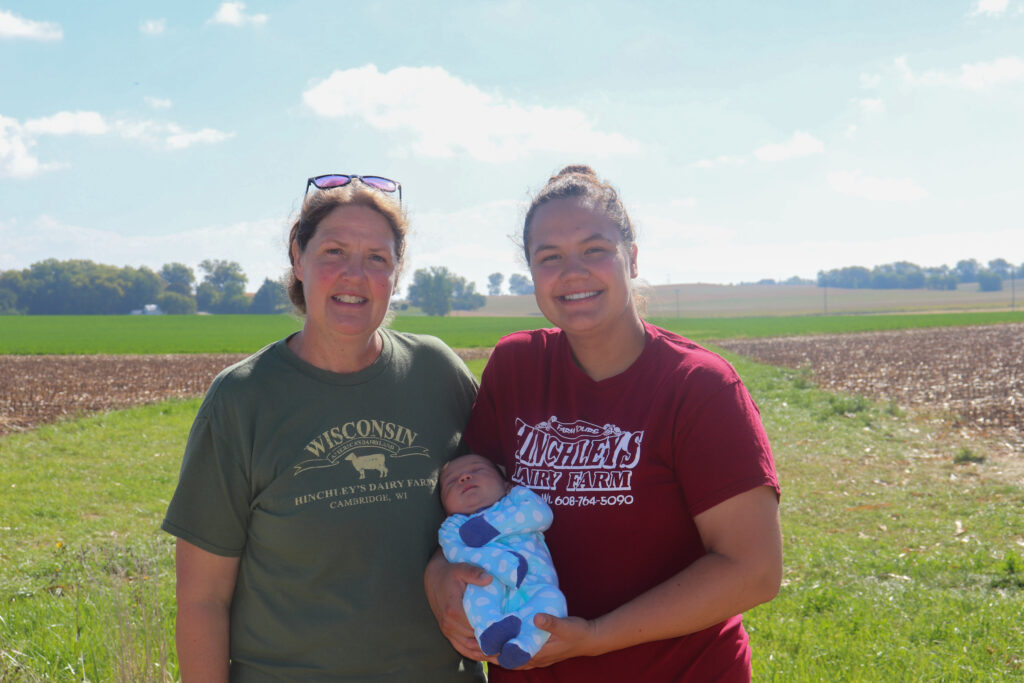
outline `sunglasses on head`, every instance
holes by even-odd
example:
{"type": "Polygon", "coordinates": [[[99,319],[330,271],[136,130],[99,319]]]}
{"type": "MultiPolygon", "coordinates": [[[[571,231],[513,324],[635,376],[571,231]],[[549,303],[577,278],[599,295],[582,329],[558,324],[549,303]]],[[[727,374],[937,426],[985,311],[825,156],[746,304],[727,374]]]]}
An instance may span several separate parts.
{"type": "Polygon", "coordinates": [[[367,186],[389,193],[398,193],[398,199],[401,204],[401,183],[387,178],[376,176],[366,176],[347,174],[327,174],[309,178],[306,187],[306,194],[311,186],[325,190],[344,186],[357,179],[367,186]]]}

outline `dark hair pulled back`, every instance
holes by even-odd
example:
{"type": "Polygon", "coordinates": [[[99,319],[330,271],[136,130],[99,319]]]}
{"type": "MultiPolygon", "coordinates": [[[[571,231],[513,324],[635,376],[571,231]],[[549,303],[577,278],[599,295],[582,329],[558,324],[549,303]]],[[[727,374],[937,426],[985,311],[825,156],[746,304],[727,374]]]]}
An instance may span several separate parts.
{"type": "Polygon", "coordinates": [[[530,265],[529,240],[531,225],[536,211],[545,204],[553,200],[575,198],[581,199],[592,208],[605,214],[619,230],[623,242],[627,248],[635,244],[635,235],[632,223],[616,189],[610,184],[600,179],[592,168],[586,165],[575,164],[567,166],[550,178],[547,183],[534,198],[525,217],[522,238],[522,243],[527,265],[530,265]]]}

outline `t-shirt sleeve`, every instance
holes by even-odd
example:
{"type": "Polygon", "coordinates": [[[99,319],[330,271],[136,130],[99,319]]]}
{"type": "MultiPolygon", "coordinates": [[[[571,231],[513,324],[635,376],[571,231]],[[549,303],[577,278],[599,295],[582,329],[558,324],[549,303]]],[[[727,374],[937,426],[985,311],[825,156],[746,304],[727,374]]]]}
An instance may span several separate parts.
{"type": "Polygon", "coordinates": [[[177,488],[172,498],[162,527],[165,531],[214,554],[231,557],[240,556],[245,546],[249,513],[249,485],[238,448],[220,435],[208,413],[201,411],[191,429],[183,460],[177,488]]]}
{"type": "Polygon", "coordinates": [[[757,408],[742,382],[737,379],[718,388],[715,394],[704,403],[691,422],[687,432],[676,436],[675,459],[676,473],[691,515],[695,516],[734,496],[760,486],[769,486],[779,494],[780,490],[770,445],[757,408]]]}

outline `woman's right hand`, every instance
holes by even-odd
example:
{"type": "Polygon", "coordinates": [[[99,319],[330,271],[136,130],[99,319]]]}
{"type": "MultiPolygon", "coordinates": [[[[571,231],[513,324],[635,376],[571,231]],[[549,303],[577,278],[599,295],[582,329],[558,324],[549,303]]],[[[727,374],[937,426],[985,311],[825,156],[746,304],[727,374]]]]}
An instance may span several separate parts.
{"type": "Polygon", "coordinates": [[[476,566],[466,563],[449,563],[439,549],[427,564],[424,580],[427,598],[442,633],[460,654],[476,661],[497,661],[484,655],[479,647],[462,605],[462,599],[467,584],[484,586],[489,584],[492,578],[487,572],[476,566]]]}

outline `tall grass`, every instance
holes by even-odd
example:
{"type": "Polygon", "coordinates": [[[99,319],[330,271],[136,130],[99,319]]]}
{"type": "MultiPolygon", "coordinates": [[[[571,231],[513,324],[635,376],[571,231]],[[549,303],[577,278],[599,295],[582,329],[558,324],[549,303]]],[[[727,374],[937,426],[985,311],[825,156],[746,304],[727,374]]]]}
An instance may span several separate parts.
{"type": "MultiPolygon", "coordinates": [[[[783,486],[781,506],[785,544],[785,582],[777,599],[745,615],[754,651],[756,681],[995,681],[1024,679],[1024,491],[1000,444],[965,441],[933,416],[895,409],[890,405],[819,391],[803,372],[763,366],[732,357],[761,410],[772,441],[783,486]],[[956,458],[964,447],[976,458],[956,458]]],[[[198,400],[165,403],[85,418],[0,438],[0,681],[169,680],[178,676],[173,643],[173,541],[157,529],[175,484],[180,456],[198,400]]]]}

